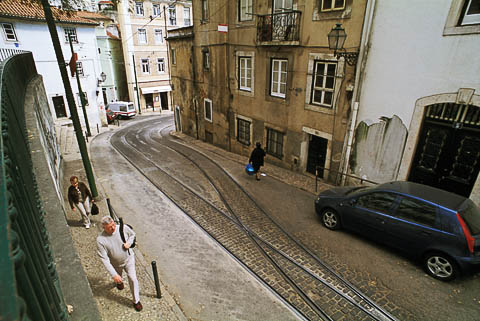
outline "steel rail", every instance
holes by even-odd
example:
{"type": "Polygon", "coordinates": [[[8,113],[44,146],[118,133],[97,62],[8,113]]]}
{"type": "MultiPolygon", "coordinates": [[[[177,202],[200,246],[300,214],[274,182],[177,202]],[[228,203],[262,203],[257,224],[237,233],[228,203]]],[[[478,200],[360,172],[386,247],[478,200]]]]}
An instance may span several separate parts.
{"type": "MultiPolygon", "coordinates": [[[[301,249],[310,255],[314,260],[328,271],[334,276],[351,291],[378,312],[375,313],[361,305],[350,296],[345,294],[298,263],[287,254],[277,249],[270,243],[259,236],[249,228],[243,224],[208,174],[198,163],[186,154],[151,137],[150,132],[150,139],[180,155],[187,159],[199,169],[211,184],[229,211],[234,217],[234,223],[247,234],[275,268],[284,278],[297,292],[308,305],[320,316],[331,320],[320,307],[308,297],[282,269],[277,262],[266,253],[264,249],[260,246],[259,242],[263,243],[270,249],[274,251],[309,275],[340,296],[348,302],[368,315],[375,320],[396,320],[367,297],[355,288],[347,281],[336,273],[308,249],[296,240],[286,231],[269,215],[268,215],[238,182],[227,172],[214,161],[203,153],[179,143],[168,140],[171,143],[178,144],[204,157],[218,168],[234,182],[237,186],[263,214],[267,216],[273,224],[277,226],[283,233],[301,249]],[[379,311],[384,317],[378,316],[379,311]]],[[[195,195],[204,201],[210,206],[230,220],[233,219],[188,186],[169,174],[137,148],[130,143],[125,138],[123,141],[149,161],[153,165],[195,195]]],[[[111,145],[130,162],[148,179],[141,169],[136,166],[118,147],[113,144],[111,145]]],[[[172,200],[180,208],[179,204],[172,200]]],[[[153,181],[155,186],[161,190],[153,181]]],[[[135,139],[139,139],[138,134],[135,139]]],[[[269,287],[276,292],[270,285],[269,287]]],[[[168,126],[162,129],[163,130],[169,127],[168,126]]],[[[298,310],[294,305],[294,309],[298,310]]],[[[139,140],[139,143],[144,143],[139,140]]]]}
{"type": "MultiPolygon", "coordinates": [[[[389,320],[395,321],[398,320],[365,295],[352,284],[336,272],[330,267],[325,263],[307,247],[298,241],[287,231],[259,205],[247,191],[226,171],[221,166],[208,156],[204,154],[204,153],[182,143],[176,141],[170,140],[170,141],[183,146],[188,149],[192,150],[206,158],[213,164],[226,174],[249,199],[254,203],[256,207],[278,227],[293,242],[307,253],[324,268],[330,273],[343,283],[347,287],[358,296],[367,303],[372,306],[383,314],[389,320]]],[[[166,146],[157,140],[155,140],[157,143],[166,146]]]]}
{"type": "MultiPolygon", "coordinates": [[[[116,146],[112,144],[115,150],[121,155],[134,167],[149,181],[158,189],[163,192],[165,196],[195,222],[203,230],[215,240],[225,251],[231,255],[240,263],[247,268],[249,272],[253,274],[257,280],[261,281],[264,285],[271,289],[282,301],[298,314],[302,316],[303,319],[308,320],[308,317],[300,310],[291,303],[290,303],[288,298],[286,298],[280,293],[274,289],[271,285],[264,281],[262,277],[253,271],[238,257],[229,250],[211,233],[200,224],[195,218],[188,214],[188,211],[184,208],[172,197],[154,181],[149,176],[144,173],[142,169],[135,164],[127,155],[116,146]]],[[[153,165],[174,181],[186,189],[195,196],[203,201],[214,210],[230,220],[231,218],[208,200],[196,192],[189,186],[185,184],[164,170],[157,166],[154,162],[149,159],[136,148],[125,140],[122,140],[128,145],[149,161],[153,165]]],[[[329,317],[328,320],[332,320],[329,317]]]]}
{"type": "MultiPolygon", "coordinates": [[[[343,293],[309,271],[305,270],[301,265],[293,261],[297,267],[301,268],[305,272],[318,281],[339,295],[348,302],[375,320],[396,320],[394,318],[369,299],[356,289],[352,290],[348,285],[346,280],[342,277],[335,273],[331,273],[341,284],[345,286],[367,304],[370,308],[366,308],[353,299],[352,297],[343,293]],[[373,306],[379,313],[371,312],[373,306]]],[[[307,248],[297,241],[265,212],[251,196],[237,183],[233,177],[214,161],[204,154],[183,144],[177,143],[189,150],[201,155],[218,168],[231,179],[242,192],[249,197],[250,201],[253,202],[258,209],[271,220],[271,222],[281,229],[282,232],[299,247],[307,253],[311,255],[310,251],[307,251],[307,248]]],[[[214,182],[210,178],[206,172],[190,157],[179,151],[155,139],[151,138],[155,142],[179,154],[187,159],[199,169],[206,177],[222,199],[225,205],[229,207],[221,193],[216,187],[214,182]]],[[[242,229],[244,229],[246,233],[256,237],[264,243],[268,243],[270,247],[287,260],[291,261],[289,257],[264,240],[242,224],[242,229]]],[[[312,256],[316,263],[318,263],[325,268],[326,266],[319,258],[312,256]]],[[[291,282],[295,282],[290,277],[286,276],[291,282]]],[[[328,267],[327,271],[331,272],[332,270],[328,267]]],[[[143,155],[143,153],[137,149],[138,152],[143,155]]],[[[139,139],[138,133],[135,138],[139,139]]],[[[140,141],[138,142],[145,145],[145,143],[140,141]]],[[[221,211],[220,211],[224,216],[226,214],[221,211]]],[[[155,167],[157,165],[153,162],[152,162],[155,167]]],[[[227,215],[227,218],[231,218],[227,215]]]]}
{"type": "MultiPolygon", "coordinates": [[[[299,247],[307,253],[318,263],[345,285],[350,290],[369,305],[373,307],[389,320],[397,320],[390,314],[357,289],[344,278],[334,271],[319,258],[310,251],[307,247],[300,243],[292,236],[266,212],[263,209],[237,181],[226,171],[212,159],[203,153],[175,141],[169,140],[169,141],[180,145],[201,155],[207,159],[231,179],[243,193],[249,197],[249,198],[262,213],[266,216],[291,240],[299,247]]],[[[317,280],[341,296],[355,306],[376,320],[383,320],[386,318],[380,318],[375,314],[371,312],[359,304],[351,297],[342,293],[342,292],[324,280],[320,278],[311,271],[305,268],[280,250],[276,249],[272,244],[264,240],[249,228],[240,222],[242,226],[248,233],[256,238],[273,250],[317,280]]],[[[210,178],[203,168],[202,168],[190,157],[184,153],[174,149],[153,138],[151,139],[163,146],[175,151],[186,158],[191,162],[205,175],[217,192],[231,212],[236,217],[232,210],[216,187],[214,182],[210,178]]]]}
{"type": "MultiPolygon", "coordinates": [[[[250,194],[224,169],[216,162],[202,152],[188,146],[177,141],[169,140],[171,142],[182,145],[186,148],[194,151],[207,159],[231,179],[231,180],[255,205],[266,217],[270,219],[272,223],[276,225],[284,234],[299,247],[307,253],[319,264],[344,284],[350,290],[367,303],[382,313],[388,320],[396,321],[397,319],[365,295],[352,284],[336,272],[319,258],[307,247],[298,241],[292,236],[256,202],[250,194]]],[[[169,147],[158,140],[152,139],[163,146],[169,147]]],[[[180,154],[185,157],[193,163],[195,162],[188,157],[177,151],[180,154]]],[[[195,164],[201,171],[205,173],[197,164],[195,164]]],[[[362,310],[364,309],[360,306],[356,306],[362,310]]],[[[364,311],[365,313],[370,314],[368,311],[364,311]]],[[[285,256],[286,260],[290,258],[285,256]]],[[[279,254],[283,256],[283,252],[279,254]]],[[[320,280],[317,276],[314,277],[320,280]]],[[[213,186],[215,183],[211,182],[213,186]]],[[[280,250],[274,249],[278,252],[280,250]]],[[[302,265],[296,264],[300,267],[302,265]]],[[[343,297],[345,295],[339,294],[343,297]]],[[[377,320],[383,320],[382,318],[377,320]]],[[[376,319],[375,316],[371,315],[376,319]]]]}

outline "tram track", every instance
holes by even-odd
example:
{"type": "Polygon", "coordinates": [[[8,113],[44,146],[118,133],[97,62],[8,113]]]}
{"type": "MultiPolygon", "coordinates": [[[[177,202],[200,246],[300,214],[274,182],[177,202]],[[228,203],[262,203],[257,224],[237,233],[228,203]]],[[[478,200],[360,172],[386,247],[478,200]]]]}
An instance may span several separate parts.
{"type": "Polygon", "coordinates": [[[395,320],[395,318],[376,304],[330,268],[310,251],[292,237],[264,211],[250,195],[222,168],[207,156],[179,143],[163,139],[156,132],[148,131],[148,142],[142,141],[142,136],[137,132],[133,134],[124,129],[112,136],[111,145],[129,161],[148,179],[249,270],[280,297],[306,319],[313,320],[395,320]],[[196,168],[201,171],[206,181],[214,190],[220,200],[203,196],[198,191],[168,172],[157,163],[174,155],[179,155],[191,163],[190,168],[196,168]],[[140,144],[142,148],[153,143],[156,145],[150,149],[153,153],[147,154],[136,145],[140,144]],[[159,186],[161,181],[170,181],[168,185],[159,186]]]}

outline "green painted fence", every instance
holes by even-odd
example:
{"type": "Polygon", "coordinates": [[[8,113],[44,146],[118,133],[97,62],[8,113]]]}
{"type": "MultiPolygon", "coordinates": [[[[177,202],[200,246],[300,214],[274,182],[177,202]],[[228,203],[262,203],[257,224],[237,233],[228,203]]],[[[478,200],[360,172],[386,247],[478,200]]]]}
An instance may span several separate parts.
{"type": "Polygon", "coordinates": [[[44,221],[44,212],[33,170],[25,121],[24,104],[26,88],[29,82],[37,73],[32,53],[21,53],[6,59],[0,65],[0,238],[0,320],[68,320],[69,318],[61,291],[44,221]]]}

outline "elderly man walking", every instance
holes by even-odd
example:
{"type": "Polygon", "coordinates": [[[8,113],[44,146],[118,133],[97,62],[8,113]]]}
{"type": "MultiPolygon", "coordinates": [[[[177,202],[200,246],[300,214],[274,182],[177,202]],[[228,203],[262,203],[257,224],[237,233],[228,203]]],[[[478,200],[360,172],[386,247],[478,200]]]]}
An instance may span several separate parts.
{"type": "Polygon", "coordinates": [[[124,290],[124,285],[122,275],[123,270],[126,270],[130,288],[133,298],[133,305],[136,311],[141,311],[143,307],[140,302],[139,289],[139,284],[136,275],[134,254],[133,250],[129,250],[135,238],[135,232],[128,226],[124,224],[124,236],[125,242],[122,241],[119,229],[114,220],[108,216],[104,216],[101,221],[104,231],[97,236],[97,252],[105,267],[112,277],[118,290],[124,290]]]}

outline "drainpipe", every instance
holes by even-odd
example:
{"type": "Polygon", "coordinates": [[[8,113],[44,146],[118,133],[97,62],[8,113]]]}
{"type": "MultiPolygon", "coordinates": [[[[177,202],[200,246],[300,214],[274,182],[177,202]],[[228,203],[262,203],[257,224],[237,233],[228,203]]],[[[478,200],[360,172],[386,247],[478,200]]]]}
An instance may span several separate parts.
{"type": "Polygon", "coordinates": [[[363,63],[366,57],[366,53],[365,50],[368,43],[374,16],[376,0],[369,0],[367,3],[365,18],[363,26],[360,48],[356,69],[354,88],[351,107],[352,111],[352,115],[350,127],[348,131],[347,145],[342,175],[342,180],[341,185],[345,185],[346,176],[349,166],[349,162],[356,123],[359,107],[359,101],[363,79],[362,77],[364,69],[363,63]]]}

